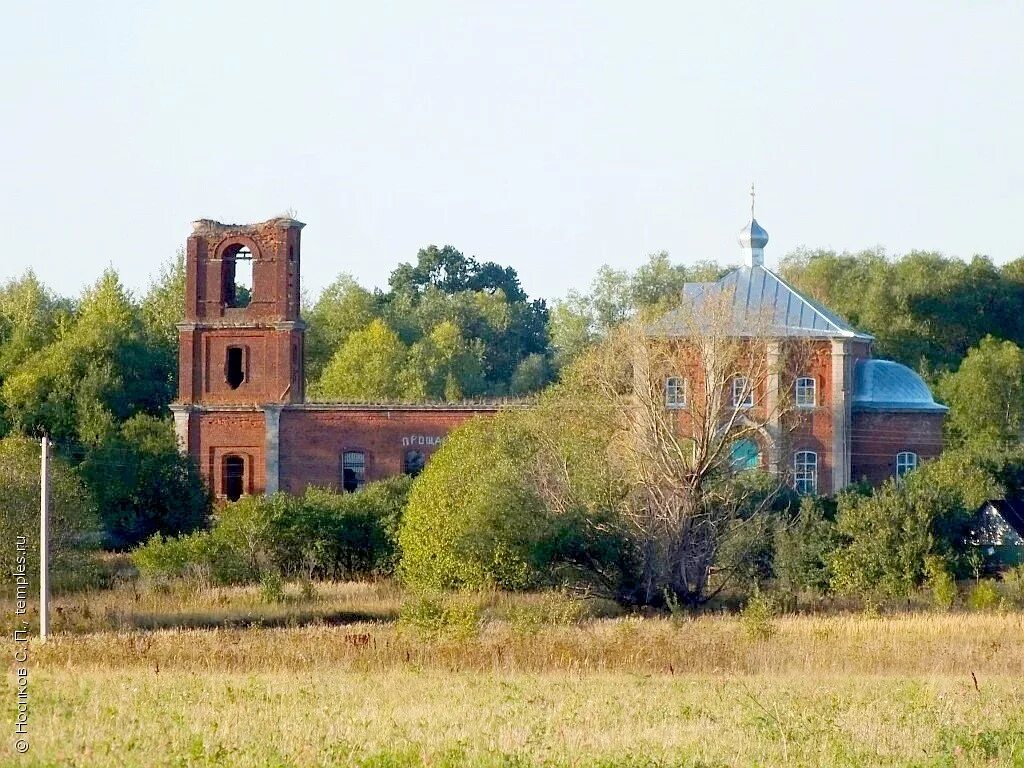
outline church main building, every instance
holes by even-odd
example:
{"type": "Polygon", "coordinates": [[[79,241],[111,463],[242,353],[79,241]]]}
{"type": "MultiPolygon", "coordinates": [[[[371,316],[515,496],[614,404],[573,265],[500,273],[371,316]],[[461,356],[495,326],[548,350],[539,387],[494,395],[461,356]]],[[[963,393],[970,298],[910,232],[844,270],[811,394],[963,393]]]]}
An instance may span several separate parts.
{"type": "MultiPolygon", "coordinates": [[[[834,494],[853,482],[866,481],[875,486],[913,470],[923,460],[938,456],[943,447],[942,424],[948,408],[935,402],[927,385],[916,372],[901,364],[872,357],[873,337],[857,330],[839,316],[797,290],[763,264],[769,234],[753,219],[738,235],[745,263],[714,283],[689,283],[684,286],[683,307],[659,321],[651,332],[683,341],[694,327],[688,318],[700,313],[701,302],[729,302],[727,314],[739,338],[754,324],[759,339],[767,340],[766,356],[784,359],[787,348],[801,347],[799,370],[777,370],[750,387],[734,387],[725,393],[735,411],[749,408],[753,416],[775,413],[763,419],[763,427],[732,446],[732,466],[758,467],[780,474],[801,493],[834,494]],[[785,399],[787,409],[772,409],[785,399]]],[[[666,405],[686,408],[679,398],[689,384],[682,378],[666,382],[666,405]]]]}
{"type": "MultiPolygon", "coordinates": [[[[227,225],[211,220],[196,221],[187,245],[185,318],[179,326],[179,397],[172,409],[179,443],[196,459],[216,498],[234,500],[247,493],[302,492],[309,484],[354,491],[367,482],[403,473],[417,474],[450,430],[474,416],[495,414],[497,404],[351,404],[306,402],[304,390],[304,323],[300,315],[301,222],[283,217],[252,225],[227,225]],[[251,270],[251,290],[239,289],[238,276],[251,270]]],[[[740,234],[746,263],[714,284],[687,284],[686,296],[693,299],[710,290],[728,290],[739,311],[766,312],[774,318],[772,332],[782,344],[786,337],[799,337],[814,346],[806,369],[794,383],[799,421],[781,433],[745,447],[744,462],[778,472],[804,492],[831,494],[860,479],[877,484],[941,453],[944,407],[935,403],[924,381],[908,367],[871,357],[872,338],[794,289],[762,264],[768,234],[753,220],[740,234]]],[[[667,382],[667,406],[678,392],[667,382]]],[[[672,315],[663,320],[665,331],[672,333],[672,315]]]]}

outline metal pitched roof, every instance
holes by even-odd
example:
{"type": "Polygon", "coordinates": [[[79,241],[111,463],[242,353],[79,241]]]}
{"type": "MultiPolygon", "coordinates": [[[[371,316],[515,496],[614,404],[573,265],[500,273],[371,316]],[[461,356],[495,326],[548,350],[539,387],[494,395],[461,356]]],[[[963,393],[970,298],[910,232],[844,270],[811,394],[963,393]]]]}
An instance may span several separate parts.
{"type": "Polygon", "coordinates": [[[816,302],[804,296],[773,272],[761,265],[739,267],[713,283],[687,283],[682,293],[690,306],[668,314],[651,328],[656,332],[684,335],[692,328],[685,323],[691,312],[698,314],[704,297],[724,291],[732,291],[734,319],[739,335],[757,322],[770,324],[768,332],[778,336],[836,337],[872,340],[872,336],[857,331],[845,320],[816,302]]]}

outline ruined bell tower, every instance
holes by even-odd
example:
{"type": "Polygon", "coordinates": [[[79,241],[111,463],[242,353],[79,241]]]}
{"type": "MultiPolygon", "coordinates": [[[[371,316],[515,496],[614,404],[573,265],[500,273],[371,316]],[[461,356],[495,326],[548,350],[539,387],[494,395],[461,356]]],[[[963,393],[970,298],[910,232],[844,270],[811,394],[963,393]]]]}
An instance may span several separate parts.
{"type": "Polygon", "coordinates": [[[301,223],[290,218],[276,218],[254,225],[227,225],[207,219],[196,221],[186,249],[185,319],[179,326],[179,405],[259,405],[300,403],[303,399],[303,361],[304,325],[300,317],[299,271],[301,223]]]}

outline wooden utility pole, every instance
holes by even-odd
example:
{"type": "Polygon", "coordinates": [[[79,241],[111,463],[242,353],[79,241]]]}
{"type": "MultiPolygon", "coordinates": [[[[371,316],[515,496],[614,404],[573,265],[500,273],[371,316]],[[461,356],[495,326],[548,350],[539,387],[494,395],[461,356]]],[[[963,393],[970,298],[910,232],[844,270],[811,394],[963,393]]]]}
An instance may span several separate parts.
{"type": "Polygon", "coordinates": [[[40,525],[40,588],[39,613],[40,640],[45,641],[49,633],[49,583],[48,578],[49,562],[49,539],[50,483],[49,472],[50,444],[48,437],[44,435],[41,441],[40,525]]]}

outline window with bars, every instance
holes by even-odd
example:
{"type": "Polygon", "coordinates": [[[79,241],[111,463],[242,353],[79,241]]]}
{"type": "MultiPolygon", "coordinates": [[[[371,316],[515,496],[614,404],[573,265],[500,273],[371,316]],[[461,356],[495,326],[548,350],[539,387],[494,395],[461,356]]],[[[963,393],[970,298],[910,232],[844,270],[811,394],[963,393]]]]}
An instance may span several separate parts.
{"type": "Polygon", "coordinates": [[[732,403],[734,408],[743,408],[752,407],[754,403],[754,399],[753,388],[748,378],[742,377],[735,377],[732,382],[732,403]]]}
{"type": "Polygon", "coordinates": [[[794,488],[799,494],[806,495],[817,494],[817,466],[818,458],[816,453],[812,451],[798,451],[794,456],[793,474],[794,488]]]}
{"type": "Polygon", "coordinates": [[[798,408],[812,408],[817,405],[816,396],[816,379],[809,377],[799,377],[795,383],[795,403],[798,408]]]}
{"type": "Polygon", "coordinates": [[[363,486],[365,482],[365,474],[366,464],[365,453],[361,451],[347,451],[343,453],[342,462],[342,486],[344,491],[349,492],[354,492],[363,486]]]}
{"type": "Polygon", "coordinates": [[[895,464],[895,476],[898,480],[902,480],[905,475],[917,468],[918,464],[918,455],[913,452],[905,451],[897,454],[895,464]]]}
{"type": "Polygon", "coordinates": [[[668,377],[665,383],[665,403],[668,408],[685,408],[687,404],[687,381],[679,377],[668,377]]]}

